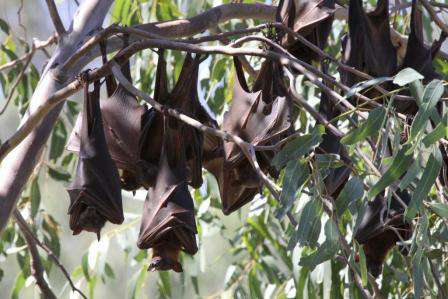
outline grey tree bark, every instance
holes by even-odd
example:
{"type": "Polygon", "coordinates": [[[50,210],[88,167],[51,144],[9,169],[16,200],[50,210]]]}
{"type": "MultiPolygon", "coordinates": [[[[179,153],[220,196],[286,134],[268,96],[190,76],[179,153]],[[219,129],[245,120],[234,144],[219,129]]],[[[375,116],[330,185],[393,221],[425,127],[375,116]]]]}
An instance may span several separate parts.
{"type": "MultiPolygon", "coordinates": [[[[71,82],[77,73],[82,69],[83,65],[79,64],[70,69],[68,73],[64,74],[60,74],[58,67],[80,47],[84,41],[91,37],[96,31],[100,29],[113,0],[89,0],[83,2],[75,13],[72,23],[67,33],[60,38],[57,48],[43,73],[35,91],[31,99],[27,115],[36,110],[39,106],[44,104],[50,96],[63,87],[67,82],[71,82]],[[56,78],[63,78],[58,81],[56,78]]],[[[17,200],[35,166],[43,147],[47,140],[52,129],[63,106],[63,102],[51,111],[26,139],[5,158],[0,166],[0,232],[4,229],[12,212],[16,206],[17,200]]],[[[21,123],[25,122],[27,118],[25,117],[21,123]]]]}

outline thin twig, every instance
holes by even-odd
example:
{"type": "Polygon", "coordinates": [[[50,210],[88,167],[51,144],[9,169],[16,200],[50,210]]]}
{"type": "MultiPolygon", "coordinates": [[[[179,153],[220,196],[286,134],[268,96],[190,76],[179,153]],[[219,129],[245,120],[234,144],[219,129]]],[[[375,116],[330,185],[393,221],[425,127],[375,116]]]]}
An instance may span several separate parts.
{"type": "Polygon", "coordinates": [[[22,231],[30,237],[34,242],[38,246],[44,250],[53,261],[61,270],[68,281],[73,291],[79,293],[83,298],[87,299],[87,296],[83,294],[83,292],[76,287],[71,278],[68,272],[59,260],[57,256],[53,253],[51,249],[40,241],[34,234],[28,226],[27,222],[23,218],[19,211],[14,210],[13,215],[20,227],[22,231]]]}
{"type": "Polygon", "coordinates": [[[28,246],[28,249],[30,253],[30,259],[31,273],[34,277],[36,281],[36,285],[38,286],[42,293],[42,297],[46,299],[55,299],[57,298],[49,286],[47,282],[44,277],[44,268],[41,262],[39,253],[32,233],[29,229],[25,221],[22,217],[19,212],[16,211],[14,216],[19,227],[23,235],[28,246]]]}
{"type": "Polygon", "coordinates": [[[46,2],[50,15],[51,18],[56,31],[60,37],[66,33],[66,31],[61,19],[54,1],[52,0],[46,0],[46,2]]]}
{"type": "MultiPolygon", "coordinates": [[[[21,57],[17,59],[4,64],[0,66],[0,72],[11,68],[22,62],[27,60],[32,54],[31,49],[30,51],[21,57]]],[[[35,50],[40,50],[56,42],[56,40],[57,40],[55,35],[51,35],[47,40],[43,41],[35,40],[34,42],[34,46],[35,50]]]]}
{"type": "Polygon", "coordinates": [[[12,99],[16,89],[19,84],[22,80],[25,73],[33,57],[35,52],[35,48],[34,43],[29,53],[30,54],[27,58],[25,64],[21,70],[21,71],[13,85],[9,94],[4,105],[0,110],[0,115],[2,115],[6,110],[9,104],[12,99]]]}
{"type": "Polygon", "coordinates": [[[434,10],[431,4],[426,0],[419,0],[425,8],[429,14],[431,18],[438,26],[441,30],[445,32],[445,34],[448,34],[448,26],[439,18],[437,14],[434,10]]]}

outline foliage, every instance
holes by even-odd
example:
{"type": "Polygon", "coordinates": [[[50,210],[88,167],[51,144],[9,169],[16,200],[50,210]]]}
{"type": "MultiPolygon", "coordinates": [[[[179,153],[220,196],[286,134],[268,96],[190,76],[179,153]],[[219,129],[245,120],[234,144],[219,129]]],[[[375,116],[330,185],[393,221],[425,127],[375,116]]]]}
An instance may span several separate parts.
{"type": "MultiPolygon", "coordinates": [[[[405,216],[414,220],[414,236],[406,245],[411,253],[407,256],[401,255],[396,247],[388,256],[379,283],[383,293],[395,298],[440,295],[436,280],[448,291],[447,243],[448,239],[448,207],[445,187],[435,188],[443,159],[438,146],[441,138],[448,139],[448,114],[437,120],[432,113],[435,106],[440,101],[446,81],[435,80],[423,85],[421,74],[407,68],[392,78],[382,78],[357,84],[345,97],[386,80],[391,81],[420,98],[419,110],[410,127],[399,118],[388,103],[394,100],[393,96],[386,98],[384,107],[369,111],[367,120],[358,119],[353,112],[341,115],[340,128],[345,134],[343,141],[353,162],[353,175],[337,198],[331,218],[325,211],[323,182],[330,170],[343,163],[339,156],[316,154],[313,158],[309,155],[322,140],[323,128],[301,109],[295,128],[302,135],[290,141],[274,159],[274,166],[285,167],[276,183],[283,188],[278,203],[267,190],[237,215],[225,221],[220,209],[218,186],[209,173],[201,189],[193,191],[199,235],[200,253],[193,257],[183,255],[184,273],[147,273],[148,253],[135,248],[140,214],[126,210],[126,222],[121,226],[109,227],[100,242],[92,241],[85,252],[61,252],[60,225],[45,209],[46,191],[41,187],[44,180],[52,180],[65,187],[73,172],[76,158],[63,148],[80,109],[75,102],[68,102],[52,133],[41,163],[22,195],[19,205],[20,211],[27,216],[36,235],[57,255],[76,255],[79,265],[71,271],[71,276],[91,298],[97,298],[96,289],[100,284],[114,283],[122,270],[116,266],[116,261],[108,259],[110,242],[117,242],[122,250],[129,277],[127,281],[127,298],[146,298],[144,285],[155,287],[159,298],[220,296],[224,298],[361,298],[349,268],[337,258],[345,254],[339,238],[346,238],[352,249],[349,260],[361,276],[364,285],[371,287],[368,282],[364,254],[352,237],[366,202],[393,184],[412,190],[412,199],[405,216]],[[375,159],[383,156],[371,149],[368,139],[379,148],[387,137],[394,140],[392,158],[375,159]],[[228,251],[223,258],[211,256],[209,238],[224,243],[228,251]],[[362,152],[377,165],[388,165],[388,171],[380,178],[361,157],[362,152]],[[227,266],[225,273],[213,273],[216,258],[227,266]],[[218,276],[220,284],[212,289],[207,285],[207,276],[218,276]],[[399,141],[404,130],[409,133],[407,142],[401,146],[399,141]],[[295,228],[287,218],[288,210],[299,223],[295,228]],[[356,252],[360,255],[359,263],[354,261],[356,252]],[[433,130],[429,125],[430,121],[436,123],[433,130]]],[[[143,23],[193,16],[206,9],[230,1],[184,0],[116,0],[111,12],[111,21],[130,26],[143,23]]],[[[220,121],[231,100],[234,72],[230,56],[211,55],[202,66],[200,73],[200,96],[220,121]]],[[[22,271],[10,274],[1,264],[0,279],[7,275],[16,275],[11,292],[11,298],[19,298],[21,291],[32,283],[29,252],[16,224],[11,222],[0,238],[1,259],[15,257],[22,271]]],[[[132,73],[135,85],[149,94],[153,93],[157,55],[146,49],[132,59],[132,73]]],[[[0,65],[16,59],[19,52],[27,52],[27,46],[18,39],[5,20],[0,19],[0,29],[4,32],[0,50],[0,65]]],[[[13,101],[22,117],[39,78],[38,70],[32,65],[17,88],[13,101]]],[[[346,29],[344,23],[336,21],[326,53],[339,56],[340,40],[346,29]]],[[[167,61],[171,85],[179,74],[183,60],[180,52],[168,51],[167,61]]],[[[1,89],[4,95],[8,94],[23,65],[18,65],[0,74],[1,89]]],[[[313,106],[321,91],[315,86],[303,79],[297,89],[313,106]]],[[[222,25],[223,31],[255,25],[257,21],[230,21],[222,25]]],[[[408,13],[404,10],[396,14],[395,29],[405,33],[408,13]]],[[[52,260],[42,253],[46,274],[57,272],[52,260]]],[[[438,58],[435,65],[446,78],[448,63],[438,58]]],[[[432,36],[429,18],[425,17],[426,36],[432,36]]],[[[249,58],[252,65],[260,66],[259,59],[249,58]]],[[[329,73],[338,78],[337,69],[330,67],[329,73]]],[[[139,196],[127,200],[141,204],[139,196]]],[[[67,286],[61,294],[68,297],[69,291],[67,286]]]]}

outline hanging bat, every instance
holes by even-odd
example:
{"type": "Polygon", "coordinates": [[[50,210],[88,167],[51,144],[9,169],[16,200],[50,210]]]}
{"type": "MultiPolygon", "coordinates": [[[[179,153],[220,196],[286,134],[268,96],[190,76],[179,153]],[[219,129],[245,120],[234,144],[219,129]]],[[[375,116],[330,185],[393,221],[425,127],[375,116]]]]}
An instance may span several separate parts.
{"type": "MultiPolygon", "coordinates": [[[[116,85],[114,77],[107,76],[106,82],[109,98],[101,100],[101,107],[105,134],[108,147],[111,155],[118,168],[122,170],[121,177],[121,185],[124,190],[135,190],[143,186],[147,188],[154,183],[155,177],[157,170],[157,163],[153,164],[145,160],[140,157],[139,143],[141,139],[145,139],[145,132],[142,128],[146,118],[149,113],[145,105],[140,105],[135,97],[131,94],[120,84],[114,89],[116,85]],[[113,94],[109,94],[112,90],[113,94]]],[[[67,149],[73,151],[79,151],[79,132],[82,116],[80,115],[68,142],[67,149]]],[[[130,73],[130,65],[127,61],[122,68],[122,72],[129,81],[132,81],[130,73]]]]}
{"type": "MultiPolygon", "coordinates": [[[[403,240],[409,240],[412,235],[412,224],[404,220],[404,208],[395,197],[392,198],[390,208],[388,208],[386,199],[381,195],[377,195],[373,201],[368,202],[360,223],[354,236],[358,243],[362,244],[366,257],[366,261],[368,270],[374,277],[378,277],[382,271],[382,266],[388,252],[399,242],[403,240]],[[389,227],[395,228],[395,231],[389,227]]],[[[407,191],[398,191],[396,192],[402,201],[408,206],[411,198],[407,191]]]]}
{"type": "Polygon", "coordinates": [[[99,101],[100,97],[100,82],[95,80],[93,92],[89,93],[87,83],[85,83],[84,92],[85,97],[80,135],[80,143],[79,158],[77,166],[76,175],[72,183],[67,189],[70,199],[70,204],[68,212],[70,215],[70,226],[75,236],[83,230],[96,233],[99,240],[101,229],[107,220],[115,224],[120,224],[124,221],[122,206],[122,201],[119,176],[118,171],[109,153],[105,138],[99,101]]]}
{"type": "Polygon", "coordinates": [[[148,190],[148,194],[144,205],[144,209],[137,246],[141,249],[153,248],[153,257],[148,270],[173,270],[177,272],[182,272],[182,267],[178,260],[180,250],[192,255],[198,251],[195,237],[197,233],[194,215],[193,201],[188,190],[187,177],[186,156],[185,149],[189,141],[184,134],[186,126],[167,116],[164,116],[163,144],[156,184],[148,190]]]}
{"type": "MultiPolygon", "coordinates": [[[[387,254],[398,242],[410,239],[412,235],[412,224],[404,219],[405,208],[402,203],[406,206],[410,204],[411,198],[407,190],[401,190],[397,189],[391,197],[390,206],[384,196],[384,192],[375,197],[373,201],[368,202],[354,235],[354,237],[358,243],[363,245],[368,269],[371,274],[376,277],[382,272],[382,266],[387,254]],[[403,201],[400,204],[399,200],[403,201]]],[[[391,156],[391,147],[388,143],[384,152],[384,156],[391,156]]],[[[386,166],[382,165],[382,172],[386,171],[386,166]]],[[[401,253],[405,253],[404,249],[401,253]]]]}
{"type": "MultiPolygon", "coordinates": [[[[232,103],[228,112],[224,114],[223,130],[241,137],[242,139],[255,145],[263,145],[274,144],[292,132],[291,104],[282,81],[282,73],[279,65],[271,61],[265,61],[255,82],[252,91],[248,88],[241,65],[237,59],[235,59],[236,78],[234,87],[232,103]]],[[[223,142],[223,156],[219,157],[220,147],[216,147],[216,157],[204,165],[217,179],[220,189],[223,213],[227,215],[249,202],[260,190],[262,184],[256,173],[249,162],[235,143],[229,142],[223,142]]],[[[263,171],[267,171],[274,177],[278,177],[278,171],[269,164],[274,155],[273,151],[264,151],[257,154],[257,159],[263,171]]]]}
{"type": "Polygon", "coordinates": [[[412,5],[410,28],[410,32],[405,56],[401,68],[402,69],[410,67],[414,69],[424,76],[424,84],[434,79],[440,79],[442,76],[435,71],[433,65],[433,60],[440,49],[440,48],[447,37],[443,30],[439,39],[433,43],[431,47],[426,46],[424,42],[422,18],[422,13],[418,6],[417,0],[413,0],[412,5]]]}
{"type": "MultiPolygon", "coordinates": [[[[348,22],[349,34],[343,39],[342,46],[342,61],[346,64],[374,77],[392,76],[396,73],[397,67],[397,58],[396,50],[391,41],[389,19],[389,0],[378,0],[376,9],[366,14],[362,6],[362,0],[350,0],[348,22]]],[[[349,72],[341,71],[341,82],[350,87],[359,82],[365,80],[349,72]]],[[[371,97],[379,95],[375,89],[365,95],[371,97]]],[[[383,88],[390,89],[390,84],[383,84],[383,88]]]]}
{"type": "MultiPolygon", "coordinates": [[[[351,170],[348,166],[341,166],[343,167],[329,169],[329,173],[324,180],[325,191],[327,195],[331,196],[336,199],[350,176],[351,170]]],[[[326,129],[322,142],[317,149],[317,152],[323,154],[336,154],[340,156],[340,158],[345,164],[350,165],[351,163],[346,150],[340,142],[340,137],[335,136],[330,130],[326,129]]],[[[319,113],[324,116],[329,121],[330,121],[339,115],[339,111],[329,99],[327,93],[321,92],[321,100],[319,108],[319,113]]]]}
{"type": "MultiPolygon", "coordinates": [[[[400,66],[400,70],[406,68],[413,68],[424,76],[423,84],[426,84],[435,79],[440,79],[443,77],[436,72],[433,66],[433,60],[437,54],[446,38],[446,35],[443,31],[439,39],[433,43],[431,47],[426,46],[424,42],[423,34],[422,13],[418,7],[417,1],[413,1],[412,6],[410,26],[410,32],[406,50],[402,65],[400,66]]],[[[399,112],[411,115],[415,115],[418,110],[417,104],[413,101],[401,101],[395,104],[399,112]]],[[[409,95],[409,92],[405,91],[404,94],[409,95]]]]}
{"type": "MultiPolygon", "coordinates": [[[[157,72],[158,76],[155,96],[155,100],[164,105],[171,108],[176,109],[185,114],[202,122],[203,124],[216,127],[216,123],[206,111],[199,101],[197,90],[197,82],[199,65],[202,61],[200,55],[193,58],[189,53],[185,58],[183,66],[177,82],[171,92],[167,92],[166,63],[163,58],[163,54],[159,54],[159,60],[157,72]]],[[[202,168],[204,135],[201,131],[189,126],[184,129],[184,138],[189,141],[186,147],[186,153],[188,176],[188,180],[190,185],[196,188],[202,186],[202,168]]],[[[158,112],[153,111],[151,116],[149,116],[144,128],[145,134],[148,138],[142,140],[140,147],[141,149],[141,156],[147,161],[156,161],[160,156],[160,147],[155,146],[154,136],[157,136],[156,140],[160,140],[162,121],[162,115],[158,112]]],[[[207,136],[208,142],[214,139],[210,136],[207,136]]]]}
{"type": "MultiPolygon", "coordinates": [[[[276,17],[278,22],[281,22],[290,28],[295,32],[300,34],[312,43],[322,49],[324,48],[331,30],[334,17],[335,4],[335,0],[281,0],[279,3],[276,17]]],[[[295,39],[289,35],[285,35],[282,40],[282,44],[293,56],[310,64],[312,60],[319,60],[318,54],[308,47],[295,39]]]]}

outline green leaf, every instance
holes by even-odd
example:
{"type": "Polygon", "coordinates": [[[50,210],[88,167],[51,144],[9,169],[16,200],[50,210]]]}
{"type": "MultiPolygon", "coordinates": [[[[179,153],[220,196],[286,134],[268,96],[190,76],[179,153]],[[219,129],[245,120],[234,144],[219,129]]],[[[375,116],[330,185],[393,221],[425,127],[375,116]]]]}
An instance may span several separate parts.
{"type": "Polygon", "coordinates": [[[55,161],[61,156],[64,151],[64,148],[66,143],[67,135],[67,131],[63,122],[59,120],[56,123],[52,133],[51,140],[51,147],[49,157],[51,160],[55,161]]]}
{"type": "Polygon", "coordinates": [[[360,92],[365,89],[372,86],[381,84],[381,83],[392,80],[392,78],[390,77],[378,77],[380,78],[375,78],[368,80],[359,82],[352,86],[346,95],[346,98],[349,98],[353,96],[357,93],[360,92]]]}
{"type": "Polygon", "coordinates": [[[393,83],[400,86],[404,86],[414,81],[424,79],[424,76],[419,73],[413,69],[411,68],[406,68],[402,70],[394,77],[393,83]]]}
{"type": "Polygon", "coordinates": [[[283,179],[282,190],[280,197],[280,206],[275,215],[278,219],[282,219],[291,208],[293,205],[297,195],[297,192],[299,189],[305,182],[309,176],[309,169],[306,163],[297,159],[289,161],[286,167],[285,172],[283,179]]]}
{"type": "Polygon", "coordinates": [[[113,270],[109,263],[106,262],[105,265],[105,269],[104,267],[105,274],[109,277],[113,279],[115,279],[115,275],[113,270]]]}
{"type": "Polygon", "coordinates": [[[296,138],[288,142],[278,154],[274,157],[272,161],[272,165],[279,169],[283,168],[287,163],[288,161],[297,159],[306,154],[319,144],[322,142],[322,135],[324,131],[323,126],[316,126],[311,133],[296,138]]]}
{"type": "Polygon", "coordinates": [[[320,245],[315,252],[307,256],[302,256],[300,259],[299,265],[306,267],[312,270],[318,265],[334,257],[340,248],[339,244],[339,234],[338,229],[336,225],[330,218],[325,225],[325,235],[326,237],[325,242],[320,245]]]}
{"type": "Polygon", "coordinates": [[[9,35],[10,29],[8,24],[7,23],[7,22],[0,18],[0,30],[1,30],[7,35],[9,35]]]}
{"type": "Polygon", "coordinates": [[[24,278],[23,272],[20,272],[16,278],[14,284],[12,291],[11,296],[12,299],[18,299],[19,297],[20,292],[24,286],[26,281],[25,276],[24,278]]]}
{"type": "Polygon", "coordinates": [[[166,271],[162,271],[158,272],[159,276],[158,287],[159,292],[164,295],[168,298],[170,298],[172,293],[171,286],[170,273],[166,271]]]}
{"type": "Polygon", "coordinates": [[[406,173],[404,177],[400,180],[399,187],[402,190],[406,189],[418,176],[422,170],[420,164],[420,160],[419,155],[406,173]]]}
{"type": "Polygon", "coordinates": [[[448,204],[436,202],[437,203],[430,203],[430,207],[436,214],[442,218],[448,219],[448,204]]]}
{"type": "Polygon", "coordinates": [[[317,246],[317,242],[320,232],[321,228],[321,224],[322,204],[318,198],[312,198],[306,203],[301,212],[298,226],[292,236],[289,244],[287,249],[292,250],[295,246],[297,242],[302,246],[306,246],[313,247],[317,246]]]}
{"type": "Polygon", "coordinates": [[[433,80],[426,86],[423,93],[422,102],[419,106],[421,107],[418,112],[413,121],[410,132],[410,139],[414,139],[420,131],[422,131],[425,127],[426,122],[427,122],[431,115],[432,111],[435,107],[437,103],[440,99],[444,91],[444,87],[442,81],[438,80],[433,80]]]}
{"type": "Polygon", "coordinates": [[[142,289],[147,273],[147,268],[148,267],[145,266],[141,267],[141,269],[134,274],[131,280],[130,286],[131,294],[131,299],[140,298],[139,294],[142,289]]]}
{"type": "Polygon", "coordinates": [[[414,298],[422,298],[423,291],[424,287],[424,281],[422,265],[422,261],[423,249],[419,248],[413,258],[412,263],[412,273],[414,289],[414,298]]]}
{"type": "Polygon", "coordinates": [[[367,285],[368,280],[367,263],[365,253],[363,247],[364,246],[359,246],[359,262],[360,266],[362,283],[363,287],[366,287],[367,285]]]}
{"type": "Polygon", "coordinates": [[[40,204],[41,200],[41,196],[38,182],[38,178],[37,177],[32,181],[31,186],[30,194],[31,198],[31,213],[33,218],[35,217],[38,211],[40,204]]]}
{"type": "Polygon", "coordinates": [[[447,136],[448,132],[448,127],[444,124],[443,123],[439,123],[435,129],[425,136],[422,140],[423,143],[427,148],[431,145],[435,143],[446,136],[447,136]]]}
{"type": "Polygon", "coordinates": [[[87,281],[91,280],[90,279],[89,270],[88,259],[88,255],[87,253],[83,255],[81,264],[83,273],[87,281]]]}
{"type": "Polygon", "coordinates": [[[71,175],[66,171],[62,169],[58,169],[49,165],[48,166],[48,174],[54,179],[58,181],[69,181],[69,180],[71,177],[71,175]]]}
{"type": "Polygon", "coordinates": [[[383,125],[386,118],[386,111],[383,107],[378,107],[371,111],[367,120],[358,127],[351,131],[345,136],[341,140],[342,144],[350,145],[362,141],[371,136],[377,135],[383,125]]]}
{"type": "Polygon", "coordinates": [[[405,144],[402,148],[397,154],[394,158],[390,166],[377,183],[369,190],[368,195],[369,198],[373,198],[391,184],[400,178],[403,173],[407,170],[413,161],[413,155],[406,155],[406,153],[411,146],[410,144],[405,144]]]}
{"type": "Polygon", "coordinates": [[[405,217],[408,219],[413,219],[418,212],[423,201],[427,196],[431,189],[439,173],[442,166],[442,157],[440,152],[436,147],[434,152],[429,158],[426,166],[421,178],[416,187],[416,189],[411,199],[411,201],[406,211],[405,217]]]}
{"type": "Polygon", "coordinates": [[[249,273],[248,281],[249,283],[249,289],[251,296],[249,297],[254,298],[263,298],[262,293],[260,287],[261,283],[260,282],[257,278],[255,269],[252,269],[249,273]]]}
{"type": "Polygon", "coordinates": [[[341,216],[348,207],[354,202],[362,198],[364,194],[364,189],[362,180],[358,177],[352,177],[346,184],[335,201],[336,209],[338,216],[341,216]]]}

